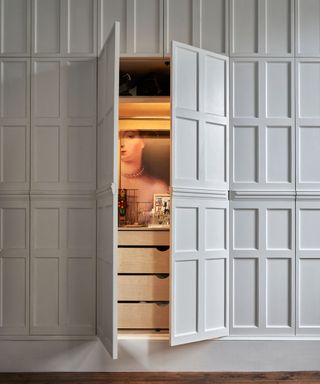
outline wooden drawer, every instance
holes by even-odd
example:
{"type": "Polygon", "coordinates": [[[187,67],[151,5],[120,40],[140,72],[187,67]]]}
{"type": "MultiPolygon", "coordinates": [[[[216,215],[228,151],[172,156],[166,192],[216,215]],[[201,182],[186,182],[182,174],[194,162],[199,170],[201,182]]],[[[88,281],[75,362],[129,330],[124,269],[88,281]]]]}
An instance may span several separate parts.
{"type": "Polygon", "coordinates": [[[160,278],[155,275],[118,275],[118,301],[169,301],[169,277],[164,278],[160,278]]]}
{"type": "Polygon", "coordinates": [[[118,230],[118,245],[123,246],[168,246],[170,241],[169,236],[170,232],[167,230],[118,230]]]}
{"type": "Polygon", "coordinates": [[[128,328],[135,329],[133,328],[150,329],[169,329],[169,304],[144,303],[118,303],[118,328],[128,328]]]}
{"type": "Polygon", "coordinates": [[[118,273],[169,273],[169,250],[162,251],[156,248],[118,248],[118,273]]]}

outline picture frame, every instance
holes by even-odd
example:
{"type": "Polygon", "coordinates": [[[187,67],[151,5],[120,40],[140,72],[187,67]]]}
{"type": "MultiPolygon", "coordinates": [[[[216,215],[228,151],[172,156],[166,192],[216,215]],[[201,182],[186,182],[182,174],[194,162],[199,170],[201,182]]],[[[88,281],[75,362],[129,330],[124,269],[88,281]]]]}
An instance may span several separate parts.
{"type": "Polygon", "coordinates": [[[168,214],[170,213],[170,194],[154,194],[154,204],[153,202],[154,213],[155,215],[168,214]]]}

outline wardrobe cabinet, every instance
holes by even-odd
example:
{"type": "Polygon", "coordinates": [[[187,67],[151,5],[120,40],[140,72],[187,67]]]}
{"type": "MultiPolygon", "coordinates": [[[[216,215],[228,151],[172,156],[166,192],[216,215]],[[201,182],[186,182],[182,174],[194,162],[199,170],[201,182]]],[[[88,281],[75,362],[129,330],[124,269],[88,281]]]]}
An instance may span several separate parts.
{"type": "Polygon", "coordinates": [[[97,21],[97,0],[32,0],[32,56],[39,56],[48,57],[52,56],[57,57],[74,56],[87,57],[89,56],[96,57],[97,33],[96,35],[97,21]]]}
{"type": "Polygon", "coordinates": [[[31,121],[32,131],[31,160],[31,193],[94,193],[96,186],[96,90],[96,60],[88,58],[52,59],[32,59],[32,114],[31,121]]]}
{"type": "MultiPolygon", "coordinates": [[[[230,56],[280,56],[282,57],[294,55],[294,0],[230,0],[230,56]]],[[[309,21],[304,25],[309,25],[309,21]]]]}
{"type": "Polygon", "coordinates": [[[0,301],[0,335],[29,335],[29,196],[24,196],[0,195],[0,301]]]}
{"type": "Polygon", "coordinates": [[[122,57],[132,57],[136,56],[147,57],[155,57],[170,56],[170,45],[171,39],[219,53],[228,53],[228,3],[224,0],[120,0],[115,3],[111,0],[99,0],[99,13],[98,29],[99,33],[98,42],[99,52],[102,48],[103,44],[115,21],[119,21],[121,25],[120,52],[122,57]]]}
{"type": "Polygon", "coordinates": [[[117,0],[116,2],[112,0],[99,0],[99,9],[98,14],[100,14],[98,28],[99,34],[98,41],[99,53],[103,47],[106,38],[110,32],[113,26],[115,21],[119,21],[121,25],[121,36],[120,51],[122,56],[163,57],[163,0],[117,0]]]}
{"type": "Polygon", "coordinates": [[[30,94],[30,59],[22,58],[0,58],[1,78],[1,94],[0,98],[1,102],[0,117],[0,142],[1,146],[0,167],[0,193],[22,193],[26,194],[29,192],[30,154],[30,99],[28,95],[30,94]]]}
{"type": "Polygon", "coordinates": [[[96,204],[95,199],[87,197],[73,197],[31,196],[31,280],[30,331],[32,335],[95,335],[95,289],[96,259],[95,255],[96,229],[96,204]]]}

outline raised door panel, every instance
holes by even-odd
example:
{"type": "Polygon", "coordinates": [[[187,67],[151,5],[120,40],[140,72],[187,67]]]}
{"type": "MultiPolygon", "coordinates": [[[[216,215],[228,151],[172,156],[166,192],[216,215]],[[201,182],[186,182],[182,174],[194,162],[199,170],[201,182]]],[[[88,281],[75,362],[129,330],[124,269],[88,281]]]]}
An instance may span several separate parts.
{"type": "Polygon", "coordinates": [[[58,56],[62,51],[61,25],[62,5],[62,0],[33,0],[33,20],[32,43],[33,41],[32,52],[33,55],[44,55],[48,56],[51,55],[58,56]]]}
{"type": "Polygon", "coordinates": [[[131,37],[128,36],[127,40],[128,48],[128,53],[133,55],[146,56],[163,56],[163,0],[127,0],[128,23],[127,27],[131,37]]]}
{"type": "Polygon", "coordinates": [[[296,0],[296,54],[299,56],[310,57],[319,56],[320,50],[320,21],[319,17],[320,11],[320,0],[296,0]]]}
{"type": "Polygon", "coordinates": [[[88,198],[63,198],[58,200],[53,197],[33,198],[31,204],[31,333],[36,335],[90,335],[94,334],[95,312],[94,298],[95,286],[95,201],[88,198]]]}
{"type": "Polygon", "coordinates": [[[29,201],[28,197],[16,197],[2,196],[0,200],[0,283],[0,335],[24,335],[28,334],[29,322],[29,201]]]}
{"type": "Polygon", "coordinates": [[[97,0],[65,0],[67,9],[65,9],[67,17],[66,26],[66,35],[65,37],[67,42],[66,51],[67,55],[86,56],[96,56],[96,44],[97,4],[97,0]]]}
{"type": "Polygon", "coordinates": [[[228,45],[229,29],[229,2],[224,0],[199,0],[195,5],[193,16],[194,44],[199,47],[217,53],[227,54],[229,49],[228,45]]]}
{"type": "Polygon", "coordinates": [[[30,30],[31,0],[1,0],[0,5],[1,23],[0,56],[30,56],[30,30]]]}
{"type": "Polygon", "coordinates": [[[242,201],[236,199],[231,202],[230,213],[230,255],[231,259],[230,268],[230,316],[231,320],[230,327],[230,335],[257,335],[261,336],[274,335],[294,335],[295,329],[295,303],[294,299],[295,281],[295,218],[294,199],[281,201],[274,199],[267,201],[260,200],[242,201]]]}
{"type": "Polygon", "coordinates": [[[297,323],[297,335],[319,336],[320,332],[320,308],[318,300],[320,289],[318,274],[320,270],[320,260],[319,253],[320,245],[319,238],[320,210],[320,204],[319,200],[313,200],[307,201],[302,198],[297,201],[296,221],[297,219],[297,258],[296,262],[297,274],[297,288],[296,292],[297,298],[297,309],[296,313],[297,323]]]}
{"type": "Polygon", "coordinates": [[[193,23],[193,12],[194,8],[195,0],[164,0],[164,55],[167,56],[171,54],[171,41],[174,40],[183,43],[190,44],[194,44],[193,23]]]}
{"type": "Polygon", "coordinates": [[[120,50],[121,54],[125,54],[128,52],[127,33],[127,20],[129,16],[127,8],[127,0],[117,0],[116,2],[113,0],[98,0],[98,45],[99,55],[105,43],[107,38],[113,27],[115,21],[119,21],[121,30],[120,37],[120,50]]]}
{"type": "Polygon", "coordinates": [[[294,2],[291,0],[265,0],[265,54],[271,56],[281,56],[292,55],[294,50],[293,42],[294,40],[294,21],[293,14],[294,2]]]}

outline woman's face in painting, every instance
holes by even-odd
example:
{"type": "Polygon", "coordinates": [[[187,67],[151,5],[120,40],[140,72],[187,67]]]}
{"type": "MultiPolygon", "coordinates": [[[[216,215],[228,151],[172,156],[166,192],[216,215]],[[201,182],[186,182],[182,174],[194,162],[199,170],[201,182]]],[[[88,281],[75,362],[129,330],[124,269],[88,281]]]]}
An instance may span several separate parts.
{"type": "Polygon", "coordinates": [[[144,148],[144,141],[140,136],[139,131],[120,131],[120,151],[121,161],[128,162],[133,162],[141,160],[143,148],[144,148]]]}

